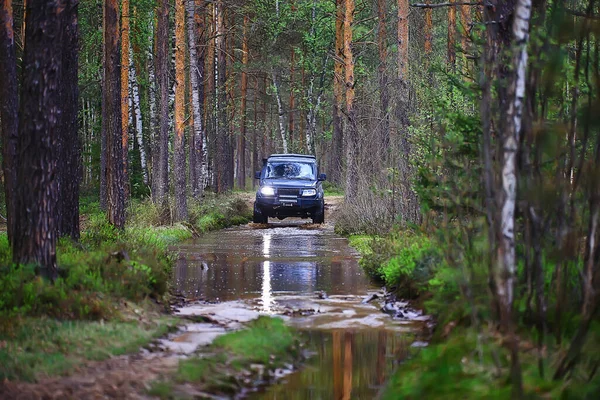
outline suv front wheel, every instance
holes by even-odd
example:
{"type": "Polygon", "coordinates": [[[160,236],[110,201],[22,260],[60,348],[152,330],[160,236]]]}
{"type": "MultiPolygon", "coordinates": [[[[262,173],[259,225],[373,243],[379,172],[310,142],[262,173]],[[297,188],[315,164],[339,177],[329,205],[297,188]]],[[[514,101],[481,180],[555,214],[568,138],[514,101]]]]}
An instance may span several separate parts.
{"type": "Polygon", "coordinates": [[[256,223],[263,224],[267,224],[268,222],[268,216],[265,216],[260,209],[257,206],[255,202],[254,206],[253,215],[253,222],[256,223]]]}
{"type": "Polygon", "coordinates": [[[312,220],[314,224],[323,224],[324,222],[324,204],[323,202],[317,211],[316,210],[312,217],[312,220]]]}

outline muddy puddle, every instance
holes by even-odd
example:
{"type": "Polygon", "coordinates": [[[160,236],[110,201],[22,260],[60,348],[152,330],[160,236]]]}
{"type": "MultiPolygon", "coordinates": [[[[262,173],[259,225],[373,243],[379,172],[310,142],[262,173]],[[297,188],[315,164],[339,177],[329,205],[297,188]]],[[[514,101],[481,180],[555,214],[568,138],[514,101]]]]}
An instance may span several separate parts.
{"type": "Polygon", "coordinates": [[[206,339],[240,327],[261,315],[276,315],[300,330],[306,339],[311,355],[305,366],[265,390],[249,395],[253,399],[370,399],[376,397],[397,362],[427,326],[427,317],[414,310],[404,313],[402,318],[394,318],[381,311],[385,301],[381,289],[369,281],[358,264],[359,255],[348,245],[347,240],[335,234],[330,226],[312,230],[301,220],[286,221],[259,227],[250,225],[215,232],[178,246],[180,257],[176,266],[173,283],[185,298],[198,300],[178,310],[179,314],[201,319],[208,322],[188,326],[186,332],[175,337],[169,347],[189,350],[205,344],[206,339]]]}

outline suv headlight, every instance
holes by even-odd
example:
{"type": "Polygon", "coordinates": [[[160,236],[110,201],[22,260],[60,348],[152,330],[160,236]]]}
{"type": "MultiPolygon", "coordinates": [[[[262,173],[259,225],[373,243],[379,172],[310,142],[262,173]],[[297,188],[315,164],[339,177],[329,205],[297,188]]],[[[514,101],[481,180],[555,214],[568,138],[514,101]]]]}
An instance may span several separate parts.
{"type": "Polygon", "coordinates": [[[315,196],[317,193],[316,189],[304,189],[302,192],[302,196],[315,196]]]}
{"type": "Polygon", "coordinates": [[[265,196],[273,196],[275,195],[275,191],[273,187],[265,186],[260,189],[260,193],[265,196]]]}

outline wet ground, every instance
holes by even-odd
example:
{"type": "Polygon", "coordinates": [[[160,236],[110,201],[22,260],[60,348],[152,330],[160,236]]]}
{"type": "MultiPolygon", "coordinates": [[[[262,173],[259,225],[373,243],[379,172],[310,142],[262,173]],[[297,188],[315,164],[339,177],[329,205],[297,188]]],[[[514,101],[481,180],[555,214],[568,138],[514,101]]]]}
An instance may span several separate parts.
{"type": "Polygon", "coordinates": [[[184,296],[198,300],[179,310],[178,314],[205,318],[208,322],[188,325],[188,330],[163,344],[173,350],[187,352],[230,329],[235,329],[262,314],[277,315],[302,331],[312,353],[306,364],[299,370],[285,377],[277,384],[249,397],[255,399],[370,399],[376,397],[398,360],[402,359],[426,324],[427,318],[413,311],[403,318],[393,318],[382,311],[384,297],[381,288],[369,282],[358,264],[359,255],[348,245],[347,240],[335,234],[331,225],[315,226],[301,220],[286,220],[265,225],[249,225],[215,232],[179,246],[180,257],[174,275],[174,284],[184,296]]]}

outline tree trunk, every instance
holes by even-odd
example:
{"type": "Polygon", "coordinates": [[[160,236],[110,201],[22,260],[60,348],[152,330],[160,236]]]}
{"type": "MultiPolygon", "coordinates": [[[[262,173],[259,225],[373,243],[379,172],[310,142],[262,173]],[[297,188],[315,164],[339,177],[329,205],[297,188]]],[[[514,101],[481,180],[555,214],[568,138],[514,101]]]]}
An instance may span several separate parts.
{"type": "Polygon", "coordinates": [[[333,88],[334,95],[333,102],[333,134],[331,152],[329,160],[330,176],[332,182],[339,185],[343,184],[344,135],[342,114],[344,90],[344,0],[336,0],[335,48],[333,88]]]}
{"type": "Polygon", "coordinates": [[[295,139],[294,136],[295,123],[294,119],[295,99],[295,84],[294,80],[295,70],[295,51],[293,47],[291,48],[290,63],[290,95],[289,100],[288,123],[288,134],[290,146],[294,148],[299,148],[293,145],[295,139]]]}
{"type": "Polygon", "coordinates": [[[134,124],[135,140],[136,138],[139,154],[139,159],[143,181],[144,184],[148,185],[148,174],[146,149],[144,141],[144,126],[142,108],[141,91],[137,76],[137,72],[135,67],[135,63],[131,62],[130,65],[130,73],[131,91],[132,95],[131,99],[132,107],[132,115],[134,118],[134,124]]]}
{"type": "Polygon", "coordinates": [[[121,108],[121,72],[119,67],[120,59],[119,26],[119,9],[117,0],[106,0],[104,11],[105,24],[104,39],[105,80],[103,91],[103,104],[106,120],[106,169],[107,195],[107,215],[110,223],[120,229],[124,228],[125,220],[125,206],[124,171],[122,137],[121,108]]]}
{"type": "Polygon", "coordinates": [[[468,71],[468,56],[470,51],[469,46],[469,39],[471,20],[471,5],[461,5],[460,10],[460,16],[462,28],[461,39],[462,61],[463,74],[467,75],[468,71]]]}
{"type": "Polygon", "coordinates": [[[216,186],[215,188],[217,193],[223,193],[231,189],[230,184],[230,163],[231,139],[228,131],[227,110],[227,96],[226,61],[227,54],[226,49],[224,22],[224,9],[222,0],[218,0],[215,6],[216,31],[215,40],[215,44],[217,55],[217,64],[215,69],[217,86],[216,89],[216,112],[217,118],[216,149],[214,171],[215,169],[216,186]]]}
{"type": "Polygon", "coordinates": [[[246,69],[248,64],[248,54],[249,50],[248,45],[248,31],[249,18],[247,14],[244,17],[242,43],[242,61],[241,84],[241,109],[240,134],[238,138],[237,149],[238,156],[237,183],[238,188],[244,190],[246,186],[246,141],[247,119],[247,96],[248,78],[246,69]]]}
{"type": "Polygon", "coordinates": [[[126,202],[130,196],[130,188],[128,164],[128,155],[129,117],[130,113],[129,106],[130,99],[129,88],[130,45],[130,0],[121,0],[121,62],[120,66],[121,70],[121,111],[123,162],[123,176],[126,202]]]}
{"type": "Polygon", "coordinates": [[[258,76],[255,75],[254,82],[253,110],[253,120],[252,143],[252,159],[251,161],[252,165],[251,169],[252,177],[252,188],[254,189],[256,185],[256,180],[253,175],[255,171],[258,171],[258,131],[258,103],[259,85],[258,76]]]}
{"type": "MultiPolygon", "coordinates": [[[[432,53],[433,49],[432,47],[433,33],[432,8],[425,8],[425,25],[424,30],[425,28],[424,35],[425,39],[424,46],[425,53],[428,57],[432,53]]],[[[424,2],[428,5],[431,4],[431,0],[427,0],[424,2]]]]}
{"type": "Polygon", "coordinates": [[[206,75],[206,84],[205,111],[206,133],[205,138],[208,145],[207,150],[208,156],[205,160],[208,172],[207,181],[211,186],[215,184],[216,173],[215,168],[217,137],[216,108],[216,87],[217,83],[216,64],[216,20],[215,16],[216,10],[214,2],[207,2],[207,10],[206,14],[207,22],[207,34],[206,75]]]}
{"type": "Polygon", "coordinates": [[[348,118],[345,135],[347,139],[347,145],[346,158],[347,162],[346,177],[346,201],[349,203],[355,200],[358,191],[357,180],[359,176],[358,171],[358,155],[359,151],[358,147],[359,141],[358,134],[358,130],[354,105],[355,92],[354,87],[355,83],[354,78],[354,63],[352,49],[353,19],[355,8],[354,0],[345,0],[344,29],[344,51],[345,69],[346,101],[346,113],[348,118]]]}
{"type": "Polygon", "coordinates": [[[199,199],[203,193],[203,179],[202,175],[203,153],[203,138],[205,134],[204,113],[204,49],[203,45],[204,35],[204,22],[203,18],[204,6],[204,0],[187,0],[188,16],[188,32],[190,67],[190,78],[192,89],[192,109],[193,119],[192,144],[190,152],[190,176],[193,178],[191,182],[192,194],[194,198],[199,199]]]}
{"type": "Polygon", "coordinates": [[[284,153],[288,153],[288,144],[287,137],[285,129],[285,122],[284,117],[285,113],[283,107],[282,100],[280,94],[279,82],[278,77],[274,69],[272,71],[272,77],[274,89],[275,94],[277,102],[278,112],[279,132],[282,140],[282,147],[284,153]]]}
{"type": "Polygon", "coordinates": [[[387,31],[386,26],[387,4],[386,0],[377,0],[378,27],[377,35],[379,55],[379,65],[378,69],[381,115],[382,120],[381,125],[381,149],[389,149],[390,137],[389,99],[387,65],[387,31]]]}
{"type": "Polygon", "coordinates": [[[79,42],[78,25],[77,0],[67,0],[64,15],[64,22],[62,64],[62,99],[61,130],[59,164],[59,196],[57,212],[59,218],[58,227],[58,236],[67,236],[77,241],[80,237],[79,216],[79,191],[82,168],[81,163],[81,152],[78,128],[78,105],[79,101],[78,78],[78,50],[79,42]]]}
{"type": "Polygon", "coordinates": [[[17,168],[17,178],[13,246],[13,258],[16,263],[39,265],[41,275],[53,280],[58,276],[56,261],[57,218],[56,213],[56,200],[58,196],[57,167],[61,125],[61,90],[63,35],[63,4],[59,2],[30,1],[27,6],[26,43],[24,54],[21,93],[18,147],[20,158],[17,168]]]}
{"type": "Polygon", "coordinates": [[[453,71],[456,63],[456,8],[454,4],[457,0],[449,0],[450,5],[448,8],[448,17],[447,48],[447,52],[448,64],[451,71],[453,71]]]}
{"type": "Polygon", "coordinates": [[[13,242],[17,177],[18,161],[17,147],[18,143],[18,90],[16,64],[15,42],[13,20],[12,0],[2,0],[2,5],[0,9],[0,100],[0,118],[2,137],[2,165],[4,173],[4,184],[7,213],[7,230],[9,242],[13,242]]]}
{"type": "Polygon", "coordinates": [[[158,128],[156,148],[155,152],[156,156],[153,168],[153,186],[154,202],[159,205],[166,207],[168,203],[168,165],[169,113],[169,89],[168,66],[169,61],[168,57],[169,35],[169,4],[168,0],[158,0],[155,68],[156,80],[158,88],[158,128]]]}
{"type": "Polygon", "coordinates": [[[524,103],[527,61],[528,57],[527,50],[529,35],[529,25],[531,10],[531,0],[518,0],[514,11],[512,30],[513,39],[512,74],[510,78],[507,95],[507,104],[505,130],[501,140],[501,160],[502,164],[501,181],[501,188],[498,192],[498,201],[500,217],[496,235],[499,241],[496,256],[496,274],[495,279],[500,308],[500,319],[501,327],[509,336],[509,345],[511,353],[511,379],[514,386],[514,397],[520,397],[522,390],[521,374],[518,356],[518,339],[514,333],[513,308],[516,273],[515,224],[515,213],[517,198],[518,176],[517,170],[521,128],[524,103]]]}
{"type": "Polygon", "coordinates": [[[174,166],[173,170],[175,183],[175,208],[174,219],[177,221],[184,221],[188,218],[186,184],[186,163],[185,140],[185,89],[186,85],[185,72],[185,0],[176,0],[175,7],[175,117],[175,131],[173,147],[174,151],[174,166]]]}
{"type": "Polygon", "coordinates": [[[398,80],[401,82],[405,82],[408,77],[408,61],[409,27],[408,15],[409,15],[409,0],[398,0],[398,30],[397,34],[398,46],[398,80]]]}

